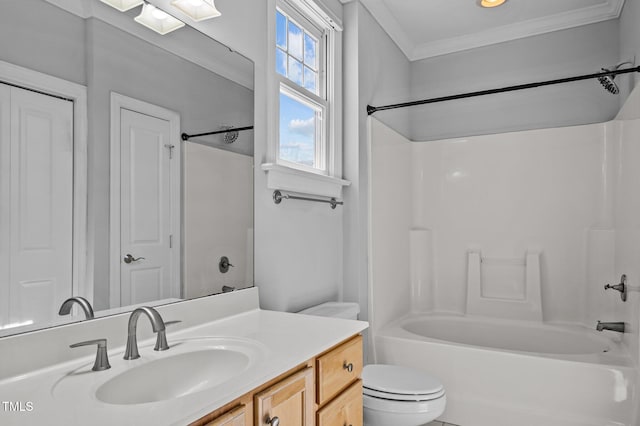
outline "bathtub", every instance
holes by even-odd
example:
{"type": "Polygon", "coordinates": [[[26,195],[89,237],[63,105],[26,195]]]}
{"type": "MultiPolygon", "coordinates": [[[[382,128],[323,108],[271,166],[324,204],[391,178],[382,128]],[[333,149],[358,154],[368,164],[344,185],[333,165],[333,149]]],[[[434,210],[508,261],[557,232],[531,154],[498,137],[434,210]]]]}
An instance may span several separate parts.
{"type": "Polygon", "coordinates": [[[630,358],[621,344],[608,336],[611,332],[601,333],[581,327],[553,325],[523,321],[510,321],[450,315],[410,315],[385,326],[375,334],[375,362],[410,366],[430,373],[442,380],[447,393],[447,407],[441,421],[468,426],[631,426],[635,401],[638,397],[636,385],[636,373],[630,358]]]}

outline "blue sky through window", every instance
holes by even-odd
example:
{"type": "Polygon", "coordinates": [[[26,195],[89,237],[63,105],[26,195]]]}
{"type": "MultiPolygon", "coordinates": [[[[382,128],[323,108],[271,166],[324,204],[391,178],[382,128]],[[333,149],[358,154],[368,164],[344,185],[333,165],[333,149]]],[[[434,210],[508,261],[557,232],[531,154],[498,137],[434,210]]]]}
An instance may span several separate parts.
{"type": "Polygon", "coordinates": [[[315,166],[315,140],[316,118],[316,111],[312,108],[283,93],[280,93],[280,158],[284,160],[313,167],[315,166]]]}
{"type": "MultiPolygon", "coordinates": [[[[295,85],[319,96],[319,73],[318,54],[319,44],[318,39],[279,10],[276,13],[276,72],[286,78],[295,85]]],[[[319,109],[315,108],[294,95],[281,91],[280,95],[279,140],[279,158],[283,160],[316,168],[316,139],[319,114],[319,109]]]]}

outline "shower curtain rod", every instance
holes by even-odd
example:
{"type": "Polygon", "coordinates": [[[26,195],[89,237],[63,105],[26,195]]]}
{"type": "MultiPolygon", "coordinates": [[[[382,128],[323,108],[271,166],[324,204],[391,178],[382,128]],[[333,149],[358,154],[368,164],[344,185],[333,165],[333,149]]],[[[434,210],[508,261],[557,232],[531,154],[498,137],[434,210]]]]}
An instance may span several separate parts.
{"type": "Polygon", "coordinates": [[[422,100],[387,105],[375,107],[367,104],[367,114],[370,115],[378,111],[394,109],[434,103],[474,97],[507,92],[539,87],[570,82],[590,79],[595,78],[635,72],[640,72],[640,66],[621,70],[604,71],[597,73],[572,77],[511,86],[501,88],[478,91],[454,95],[440,97],[422,100]]]}
{"type": "Polygon", "coordinates": [[[190,135],[186,133],[182,133],[181,137],[183,141],[187,141],[191,138],[195,137],[212,135],[219,134],[227,133],[244,131],[246,130],[250,130],[254,128],[254,126],[245,126],[247,127],[230,128],[222,130],[196,134],[190,135]]]}

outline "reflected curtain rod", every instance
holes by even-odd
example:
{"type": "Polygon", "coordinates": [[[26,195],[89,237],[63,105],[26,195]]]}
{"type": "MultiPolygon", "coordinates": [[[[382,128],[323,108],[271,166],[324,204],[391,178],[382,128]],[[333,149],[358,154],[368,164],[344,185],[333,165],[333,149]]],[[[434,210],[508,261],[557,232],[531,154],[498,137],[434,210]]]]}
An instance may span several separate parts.
{"type": "Polygon", "coordinates": [[[253,130],[254,126],[244,126],[246,127],[230,128],[221,130],[190,135],[186,133],[182,133],[181,137],[183,141],[188,141],[190,138],[204,136],[219,134],[237,132],[249,130],[253,130]]]}
{"type": "Polygon", "coordinates": [[[367,114],[371,115],[378,111],[394,109],[434,103],[467,98],[527,89],[570,82],[584,80],[601,77],[636,72],[640,72],[640,66],[621,70],[604,71],[597,73],[545,81],[504,87],[502,88],[492,89],[472,92],[421,100],[380,106],[376,107],[367,104],[367,114]]]}

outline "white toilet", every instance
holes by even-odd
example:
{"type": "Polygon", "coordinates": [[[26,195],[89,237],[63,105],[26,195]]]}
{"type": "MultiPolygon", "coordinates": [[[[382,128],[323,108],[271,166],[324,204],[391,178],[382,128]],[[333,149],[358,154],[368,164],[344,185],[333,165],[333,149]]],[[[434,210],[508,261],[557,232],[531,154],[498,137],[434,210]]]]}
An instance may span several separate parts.
{"type": "MultiPolygon", "coordinates": [[[[375,364],[365,365],[362,373],[364,422],[365,426],[419,426],[431,422],[443,414],[446,404],[446,398],[444,386],[438,379],[423,372],[411,368],[393,365],[375,364]]],[[[343,303],[329,302],[301,311],[302,314],[333,317],[349,319],[356,319],[359,312],[359,306],[355,303],[343,303]]]]}

